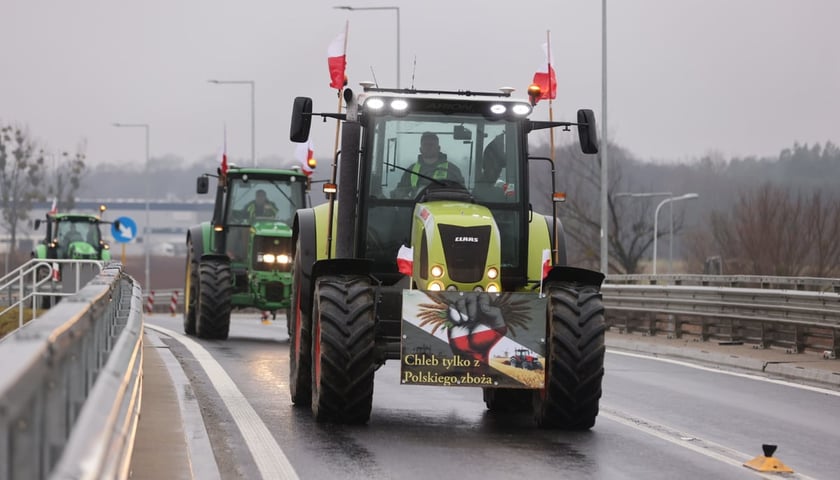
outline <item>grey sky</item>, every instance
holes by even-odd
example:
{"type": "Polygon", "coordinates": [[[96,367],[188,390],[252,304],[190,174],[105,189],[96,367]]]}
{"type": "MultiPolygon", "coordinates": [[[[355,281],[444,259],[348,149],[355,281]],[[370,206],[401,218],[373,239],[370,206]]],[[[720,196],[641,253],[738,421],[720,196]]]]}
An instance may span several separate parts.
{"type": "MultiPolygon", "coordinates": [[[[372,77],[371,66],[381,86],[394,86],[396,79],[396,12],[333,10],[334,5],[401,7],[401,85],[422,88],[489,90],[512,85],[522,96],[542,58],[541,46],[549,29],[560,89],[554,109],[556,119],[572,119],[576,108],[592,108],[601,121],[601,2],[597,0],[463,1],[334,0],[282,1],[161,0],[127,1],[105,0],[2,0],[0,99],[0,122],[24,125],[50,150],[72,150],[84,138],[91,163],[143,162],[142,130],[114,128],[111,122],[150,123],[152,156],[175,154],[191,162],[221,149],[223,125],[227,124],[229,156],[247,164],[250,157],[250,91],[248,85],[210,85],[208,79],[256,81],[256,155],[291,157],[295,147],[287,140],[291,103],[295,95],[312,96],[317,111],[335,111],[336,93],[328,87],[326,47],[350,19],[348,70],[351,88],[372,77]]],[[[840,3],[835,0],[612,0],[608,1],[608,125],[611,138],[643,159],[684,160],[716,150],[726,155],[774,155],[794,142],[840,142],[840,3]]],[[[328,156],[334,147],[334,123],[314,122],[313,141],[317,156],[328,156]]],[[[533,118],[548,118],[547,103],[541,102],[533,118]]]]}

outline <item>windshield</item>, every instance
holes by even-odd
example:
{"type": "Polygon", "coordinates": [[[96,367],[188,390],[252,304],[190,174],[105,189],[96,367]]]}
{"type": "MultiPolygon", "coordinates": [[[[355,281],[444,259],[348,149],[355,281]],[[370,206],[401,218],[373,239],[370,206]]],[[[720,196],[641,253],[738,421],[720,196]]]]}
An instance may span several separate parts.
{"type": "Polygon", "coordinates": [[[453,180],[464,185],[479,202],[518,202],[516,186],[519,170],[516,136],[518,124],[514,122],[489,121],[482,116],[467,116],[419,114],[414,116],[400,119],[389,117],[379,118],[374,126],[373,165],[370,190],[372,196],[380,198],[406,198],[429,183],[428,177],[453,180]]]}
{"type": "Polygon", "coordinates": [[[297,177],[289,177],[290,180],[266,179],[235,179],[231,182],[228,221],[229,225],[250,225],[260,220],[280,221],[290,225],[296,210],[304,206],[304,181],[297,181],[297,177]]]}
{"type": "Polygon", "coordinates": [[[401,117],[382,116],[372,119],[365,148],[370,151],[369,163],[371,170],[367,187],[369,208],[364,213],[367,225],[366,256],[373,259],[379,269],[388,269],[393,265],[400,245],[409,245],[412,212],[417,194],[433,180],[450,180],[465,186],[477,203],[490,207],[501,234],[503,267],[518,267],[520,246],[520,231],[523,198],[518,187],[523,177],[520,164],[520,123],[487,119],[481,115],[450,115],[420,113],[401,117]]]}
{"type": "Polygon", "coordinates": [[[75,242],[85,242],[95,246],[99,244],[100,238],[100,233],[98,223],[92,222],[86,218],[63,218],[58,220],[57,235],[60,243],[66,245],[75,242]]]}

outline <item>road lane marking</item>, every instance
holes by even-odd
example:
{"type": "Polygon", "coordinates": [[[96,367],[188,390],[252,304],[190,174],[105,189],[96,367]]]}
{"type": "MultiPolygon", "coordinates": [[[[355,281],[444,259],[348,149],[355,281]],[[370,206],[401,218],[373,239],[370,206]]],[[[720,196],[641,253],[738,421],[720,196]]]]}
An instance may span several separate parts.
{"type": "MultiPolygon", "coordinates": [[[[677,446],[687,449],[728,465],[736,467],[750,473],[755,473],[758,477],[768,479],[779,479],[779,474],[766,474],[748,469],[743,464],[755,457],[731,448],[679,431],[668,426],[612,409],[601,404],[599,413],[599,417],[603,417],[665,441],[677,446]]],[[[785,479],[808,480],[813,480],[812,478],[798,473],[784,475],[785,479]]]]}
{"type": "Polygon", "coordinates": [[[191,473],[191,478],[213,480],[220,479],[221,477],[201,414],[200,407],[193,393],[191,384],[185,374],[181,365],[169,348],[161,339],[159,332],[147,332],[146,337],[149,342],[147,346],[157,347],[157,352],[164,364],[176,388],[176,394],[184,424],[184,430],[191,473]]]}
{"type": "Polygon", "coordinates": [[[698,364],[651,355],[641,354],[608,349],[607,353],[663,362],[715,373],[756,380],[800,389],[833,396],[840,397],[840,392],[823,388],[776,379],[766,377],[758,375],[724,370],[717,368],[706,367],[698,364]]]}
{"type": "Polygon", "coordinates": [[[261,475],[264,479],[282,479],[295,480],[299,478],[282,450],[267,427],[241,392],[219,363],[214,359],[210,353],[199,344],[186,336],[165,328],[147,323],[145,326],[167,335],[185,346],[200,364],[234,420],[242,435],[260,471],[261,475]]]}

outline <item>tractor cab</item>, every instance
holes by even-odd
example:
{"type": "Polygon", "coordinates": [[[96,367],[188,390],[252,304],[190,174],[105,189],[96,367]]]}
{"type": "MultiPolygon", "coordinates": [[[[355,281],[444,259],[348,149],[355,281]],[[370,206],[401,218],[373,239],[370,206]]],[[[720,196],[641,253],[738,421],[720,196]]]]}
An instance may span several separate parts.
{"type": "Polygon", "coordinates": [[[100,225],[111,223],[101,220],[100,216],[85,214],[63,213],[48,213],[45,220],[39,219],[35,221],[35,230],[39,229],[41,223],[45,224],[45,238],[37,245],[33,257],[41,259],[79,259],[110,260],[109,244],[103,240],[100,225]]]}
{"type": "MultiPolygon", "coordinates": [[[[483,276],[486,259],[476,257],[477,252],[486,253],[492,246],[502,255],[486,267],[496,269],[509,288],[523,285],[526,280],[529,205],[527,191],[521,187],[528,184],[527,153],[528,115],[532,108],[527,102],[510,99],[499,94],[478,100],[474,97],[441,94],[408,96],[384,92],[368,92],[357,97],[351,104],[352,114],[363,126],[359,164],[361,184],[359,197],[366,205],[359,209],[359,226],[365,235],[358,239],[358,255],[373,260],[373,271],[392,278],[398,275],[395,260],[400,247],[412,244],[412,226],[415,221],[425,222],[432,213],[452,217],[448,223],[442,216],[438,221],[454,225],[440,230],[442,251],[432,253],[422,237],[418,238],[418,259],[422,264],[437,256],[450,267],[447,278],[441,285],[446,288],[447,280],[460,287],[490,286],[483,276]],[[419,213],[426,217],[415,220],[414,209],[418,204],[427,205],[434,201],[437,208],[422,207],[419,213]],[[491,229],[484,209],[478,209],[477,204],[488,209],[499,229],[491,229]],[[430,138],[438,145],[431,156],[425,143],[430,138]],[[452,211],[444,207],[446,202],[458,206],[452,211]],[[433,161],[437,166],[426,166],[433,161]]],[[[431,285],[422,275],[420,289],[431,285]]],[[[498,279],[494,279],[494,288],[499,291],[498,279]]],[[[417,225],[419,236],[423,225],[417,225]]]]}

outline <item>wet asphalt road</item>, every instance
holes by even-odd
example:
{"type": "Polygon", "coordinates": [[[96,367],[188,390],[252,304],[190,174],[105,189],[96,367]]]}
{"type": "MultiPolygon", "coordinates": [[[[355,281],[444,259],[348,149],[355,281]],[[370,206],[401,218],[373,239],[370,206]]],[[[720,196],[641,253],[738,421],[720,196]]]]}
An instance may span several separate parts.
{"type": "MultiPolygon", "coordinates": [[[[645,478],[757,478],[757,474],[740,464],[761,453],[761,443],[779,444],[777,455],[803,478],[834,478],[840,463],[835,456],[840,440],[840,396],[608,352],[601,412],[595,427],[589,432],[542,431],[535,427],[529,414],[498,416],[485,410],[480,389],[399,386],[399,364],[393,360],[377,371],[372,416],[368,425],[355,427],[316,424],[306,409],[291,406],[288,389],[288,341],[282,316],[269,325],[262,325],[257,316],[235,314],[228,341],[198,341],[225,370],[265,424],[300,478],[393,479],[581,478],[604,479],[645,478]]],[[[200,364],[176,340],[162,337],[182,364],[198,398],[222,478],[259,478],[259,469],[242,436],[200,364]]],[[[181,333],[181,318],[159,315],[147,317],[146,322],[181,333]]]]}

